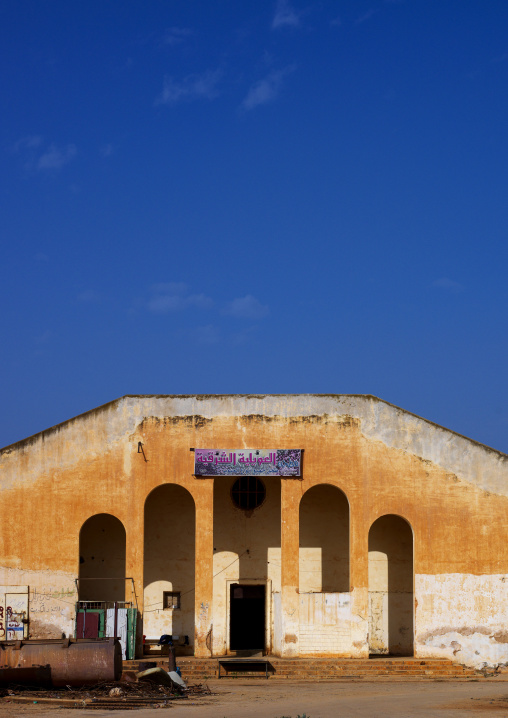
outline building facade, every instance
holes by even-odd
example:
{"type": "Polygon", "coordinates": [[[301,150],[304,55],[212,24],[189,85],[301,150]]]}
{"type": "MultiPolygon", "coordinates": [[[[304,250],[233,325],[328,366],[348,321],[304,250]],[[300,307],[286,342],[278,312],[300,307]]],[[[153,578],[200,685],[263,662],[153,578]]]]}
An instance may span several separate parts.
{"type": "Polygon", "coordinates": [[[137,615],[134,641],[140,654],[144,635],[149,642],[166,633],[174,636],[180,652],[200,656],[219,656],[257,650],[284,657],[319,656],[365,657],[382,654],[446,657],[477,668],[508,664],[508,457],[374,397],[343,395],[126,396],[4,449],[0,453],[0,640],[25,637],[57,638],[91,630],[106,632],[113,608],[137,615]],[[238,467],[198,469],[199,448],[221,457],[238,467]],[[300,457],[293,472],[277,468],[275,459],[292,451],[300,457]]]}

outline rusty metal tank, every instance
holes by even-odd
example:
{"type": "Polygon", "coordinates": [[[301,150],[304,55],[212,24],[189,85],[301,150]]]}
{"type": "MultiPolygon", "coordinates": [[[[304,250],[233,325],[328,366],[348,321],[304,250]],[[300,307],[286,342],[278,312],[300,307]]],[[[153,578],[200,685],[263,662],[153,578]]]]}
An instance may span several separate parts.
{"type": "Polygon", "coordinates": [[[122,656],[120,642],[112,637],[105,639],[55,639],[0,642],[0,666],[12,668],[24,668],[49,665],[51,672],[51,684],[56,687],[69,685],[74,686],[91,685],[101,682],[114,682],[120,679],[122,671],[122,656]]]}

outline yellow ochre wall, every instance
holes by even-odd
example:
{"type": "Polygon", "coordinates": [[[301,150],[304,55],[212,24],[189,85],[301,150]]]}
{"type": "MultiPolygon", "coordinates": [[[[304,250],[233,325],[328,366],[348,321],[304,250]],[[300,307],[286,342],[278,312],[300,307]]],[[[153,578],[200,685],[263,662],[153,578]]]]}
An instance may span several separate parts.
{"type": "MultiPolygon", "coordinates": [[[[271,600],[267,648],[281,655],[326,654],[367,656],[369,652],[369,530],[376,519],[388,513],[405,519],[413,531],[414,649],[418,656],[447,656],[471,665],[497,665],[508,662],[508,529],[508,457],[455,434],[370,396],[220,396],[216,397],[125,397],[7,448],[0,454],[0,585],[30,586],[30,616],[42,636],[46,625],[48,637],[73,632],[75,581],[79,574],[79,532],[85,521],[96,514],[110,514],[121,520],[126,532],[126,576],[134,580],[126,583],[126,600],[135,600],[142,616],[147,563],[144,567],[145,502],[154,488],[173,483],[186,490],[194,505],[194,544],[190,548],[189,521],[179,527],[177,501],[170,549],[182,553],[194,614],[185,624],[194,628],[193,642],[195,655],[221,654],[227,650],[227,581],[243,578],[270,581],[271,600]],[[241,516],[229,503],[230,478],[198,479],[193,476],[193,448],[303,448],[303,479],[266,478],[267,501],[249,517],[241,516]],[[317,586],[318,573],[312,579],[313,546],[299,546],[300,501],[308,489],[322,484],[338,488],[337,553],[330,586],[317,586]],[[324,619],[322,651],[305,642],[306,628],[329,608],[336,619],[324,619]],[[349,509],[349,579],[345,586],[345,511],[349,509]],[[333,621],[343,621],[342,632],[334,632],[333,621]],[[248,547],[251,552],[229,566],[248,547]],[[145,454],[137,452],[140,440],[145,454]]],[[[330,556],[330,549],[317,525],[313,531],[330,556]]],[[[312,543],[312,527],[303,541],[312,543]]]]}

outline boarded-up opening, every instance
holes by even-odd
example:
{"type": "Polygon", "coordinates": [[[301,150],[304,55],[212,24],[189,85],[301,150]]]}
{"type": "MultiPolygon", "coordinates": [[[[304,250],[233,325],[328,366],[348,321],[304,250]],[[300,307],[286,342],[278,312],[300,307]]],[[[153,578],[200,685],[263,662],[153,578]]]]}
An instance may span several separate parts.
{"type": "Polygon", "coordinates": [[[332,485],[320,484],[306,491],[300,502],[300,582],[299,587],[300,593],[330,593],[337,592],[342,593],[349,592],[349,507],[347,498],[341,490],[332,485]]]}
{"type": "Polygon", "coordinates": [[[397,515],[385,515],[376,520],[372,525],[369,532],[369,648],[371,654],[413,655],[413,532],[407,521],[397,515]]]}
{"type": "Polygon", "coordinates": [[[77,619],[76,628],[76,638],[99,638],[100,616],[98,612],[86,611],[77,613],[76,621],[77,619]]]}
{"type": "Polygon", "coordinates": [[[120,520],[109,514],[98,514],[89,518],[83,525],[80,532],[79,549],[80,554],[79,577],[79,601],[105,602],[125,601],[126,541],[126,535],[124,527],[120,520]]]}
{"type": "Polygon", "coordinates": [[[183,487],[173,484],[165,484],[153,490],[145,502],[144,582],[144,599],[143,632],[148,639],[154,639],[166,634],[177,636],[190,647],[180,652],[191,652],[191,648],[194,644],[195,589],[195,505],[191,494],[183,487]],[[179,593],[179,605],[175,607],[173,601],[168,601],[167,597],[168,593],[179,593]]]}

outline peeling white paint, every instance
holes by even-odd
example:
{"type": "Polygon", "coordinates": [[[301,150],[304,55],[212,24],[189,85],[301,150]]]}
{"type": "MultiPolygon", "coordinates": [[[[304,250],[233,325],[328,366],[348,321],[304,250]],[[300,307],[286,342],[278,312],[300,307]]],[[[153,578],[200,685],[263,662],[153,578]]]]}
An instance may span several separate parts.
{"type": "Polygon", "coordinates": [[[351,637],[351,656],[359,658],[368,658],[369,652],[369,629],[368,606],[368,588],[355,588],[350,592],[351,608],[351,621],[350,625],[351,637]]]}
{"type": "Polygon", "coordinates": [[[477,669],[495,667],[508,664],[508,576],[501,574],[488,575],[440,574],[438,575],[415,575],[415,588],[417,601],[416,618],[416,654],[421,657],[441,656],[477,669]]]}

